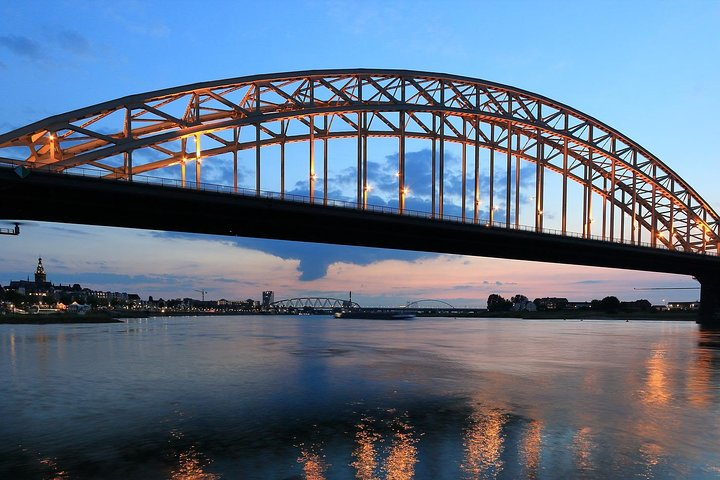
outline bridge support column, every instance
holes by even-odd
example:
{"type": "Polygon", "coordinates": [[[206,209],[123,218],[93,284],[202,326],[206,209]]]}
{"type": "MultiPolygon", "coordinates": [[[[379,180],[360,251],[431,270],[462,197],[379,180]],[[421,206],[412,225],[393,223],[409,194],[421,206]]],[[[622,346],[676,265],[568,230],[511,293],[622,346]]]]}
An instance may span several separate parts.
{"type": "Polygon", "coordinates": [[[697,322],[705,327],[715,328],[720,329],[720,275],[695,276],[695,278],[699,281],[701,286],[700,299],[700,310],[697,322]]]}

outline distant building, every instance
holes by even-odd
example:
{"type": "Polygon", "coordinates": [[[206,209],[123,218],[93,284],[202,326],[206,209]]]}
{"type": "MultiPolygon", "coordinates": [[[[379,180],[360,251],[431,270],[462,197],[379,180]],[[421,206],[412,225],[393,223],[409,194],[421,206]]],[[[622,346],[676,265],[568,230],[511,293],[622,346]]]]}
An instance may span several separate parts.
{"type": "Polygon", "coordinates": [[[134,303],[139,302],[139,296],[123,292],[93,291],[76,283],[71,285],[53,284],[47,280],[47,275],[40,256],[34,275],[34,281],[28,280],[14,280],[3,289],[8,292],[15,292],[21,295],[40,297],[46,297],[47,303],[52,303],[57,300],[66,302],[75,301],[79,301],[86,302],[92,298],[108,303],[113,300],[134,303]]]}
{"type": "Polygon", "coordinates": [[[515,312],[528,311],[537,311],[537,306],[526,298],[520,298],[512,304],[511,310],[515,312]]]}
{"type": "Polygon", "coordinates": [[[583,310],[590,309],[591,307],[591,302],[568,302],[565,308],[569,310],[583,310]]]}
{"type": "Polygon", "coordinates": [[[41,257],[39,257],[38,262],[38,266],[36,267],[35,278],[35,282],[36,284],[40,284],[47,283],[46,275],[45,272],[41,257]]]}
{"type": "Polygon", "coordinates": [[[275,302],[274,301],[274,292],[272,291],[263,291],[262,294],[262,308],[265,309],[269,309],[270,305],[275,302]]]}
{"type": "Polygon", "coordinates": [[[670,310],[697,311],[700,307],[700,302],[667,302],[667,309],[670,310]]]}
{"type": "Polygon", "coordinates": [[[40,296],[53,292],[53,287],[51,283],[47,282],[46,275],[42,262],[42,258],[38,258],[38,264],[35,272],[34,281],[26,280],[21,280],[11,281],[5,290],[17,292],[22,295],[36,295],[40,296]]]}
{"type": "Polygon", "coordinates": [[[568,302],[567,298],[551,297],[545,297],[541,298],[536,298],[533,302],[539,311],[561,310],[565,309],[569,302],[568,302]]]}

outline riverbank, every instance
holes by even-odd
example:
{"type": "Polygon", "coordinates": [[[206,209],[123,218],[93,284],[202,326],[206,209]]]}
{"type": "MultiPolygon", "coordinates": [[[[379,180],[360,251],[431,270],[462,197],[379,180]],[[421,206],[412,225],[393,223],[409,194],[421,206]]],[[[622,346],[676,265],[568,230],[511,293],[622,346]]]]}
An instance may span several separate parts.
{"type": "Polygon", "coordinates": [[[270,313],[266,312],[200,312],[196,311],[188,312],[175,311],[171,312],[162,312],[143,310],[118,310],[114,311],[101,311],[82,314],[63,313],[51,314],[10,314],[0,315],[0,324],[59,324],[82,323],[123,323],[123,319],[138,318],[185,316],[227,316],[250,315],[266,315],[270,313]]]}
{"type": "MultiPolygon", "coordinates": [[[[670,311],[662,312],[618,312],[612,313],[581,310],[526,312],[492,312],[476,311],[436,312],[418,312],[415,316],[431,318],[439,317],[462,318],[481,318],[523,319],[530,320],[534,319],[557,320],[614,320],[623,321],[627,320],[648,321],[697,321],[697,312],[670,311]]],[[[0,324],[60,324],[83,323],[123,323],[123,319],[134,318],[185,316],[227,316],[256,315],[289,315],[287,314],[272,314],[268,312],[165,312],[143,311],[104,311],[87,313],[83,315],[75,314],[58,314],[26,315],[12,314],[0,315],[0,324]]]]}
{"type": "MultiPolygon", "coordinates": [[[[497,318],[540,319],[581,320],[623,320],[664,321],[696,321],[698,317],[697,312],[687,311],[634,312],[600,312],[588,310],[562,310],[560,311],[510,312],[482,312],[472,315],[473,318],[497,318]]],[[[419,316],[431,316],[433,315],[420,315],[419,316]]],[[[451,316],[455,317],[455,315],[443,315],[446,316],[451,316]]]]}
{"type": "Polygon", "coordinates": [[[83,323],[123,323],[121,320],[112,314],[104,312],[95,312],[82,315],[76,314],[50,314],[34,315],[26,314],[22,315],[18,314],[8,314],[0,316],[0,324],[60,324],[83,323]]]}

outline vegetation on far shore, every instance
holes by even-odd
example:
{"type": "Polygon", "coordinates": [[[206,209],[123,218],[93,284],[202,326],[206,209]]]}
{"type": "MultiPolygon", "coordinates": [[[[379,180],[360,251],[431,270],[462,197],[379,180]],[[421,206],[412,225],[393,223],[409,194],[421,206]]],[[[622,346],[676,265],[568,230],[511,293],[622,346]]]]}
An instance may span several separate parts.
{"type": "MultiPolygon", "coordinates": [[[[601,312],[589,310],[541,311],[527,312],[504,311],[494,312],[477,310],[472,312],[468,311],[430,313],[426,311],[417,315],[419,317],[487,318],[500,318],[562,320],[620,320],[693,321],[697,320],[697,313],[689,311],[629,312],[601,312]]],[[[207,316],[230,315],[243,315],[243,313],[203,312],[173,312],[133,311],[98,311],[82,315],[74,314],[50,314],[28,315],[12,314],[0,315],[0,324],[61,324],[84,323],[122,323],[124,318],[144,318],[162,316],[207,316]]],[[[261,312],[249,312],[244,314],[259,315],[264,314],[261,312]]]]}

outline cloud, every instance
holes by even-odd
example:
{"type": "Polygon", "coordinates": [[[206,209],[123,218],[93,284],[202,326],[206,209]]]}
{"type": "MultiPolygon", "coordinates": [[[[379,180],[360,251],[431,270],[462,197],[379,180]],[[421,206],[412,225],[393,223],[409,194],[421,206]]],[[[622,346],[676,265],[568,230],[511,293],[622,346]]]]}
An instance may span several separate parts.
{"type": "Polygon", "coordinates": [[[76,55],[88,55],[92,53],[92,48],[90,43],[86,37],[75,31],[71,30],[63,30],[56,33],[53,37],[53,39],[57,46],[66,51],[76,55]]]}
{"type": "MultiPolygon", "coordinates": [[[[297,267],[300,273],[299,280],[303,282],[309,282],[320,279],[326,276],[330,266],[339,262],[362,266],[386,260],[414,261],[423,258],[430,257],[435,255],[422,252],[369,248],[339,245],[296,242],[239,237],[229,240],[240,247],[258,251],[287,260],[299,260],[297,267]]],[[[161,236],[168,235],[177,236],[182,234],[161,232],[161,236]]]]}
{"type": "Polygon", "coordinates": [[[39,60],[45,58],[45,55],[40,44],[34,40],[25,36],[17,35],[5,35],[0,37],[0,45],[15,54],[19,56],[34,60],[39,60]]]}
{"type": "Polygon", "coordinates": [[[158,19],[157,14],[148,9],[148,2],[136,1],[131,1],[129,5],[125,5],[121,7],[114,3],[105,5],[105,14],[108,19],[124,28],[135,36],[140,35],[148,37],[163,38],[168,37],[171,31],[170,27],[165,23],[158,19]]]}
{"type": "Polygon", "coordinates": [[[58,225],[53,225],[48,228],[56,232],[61,232],[67,234],[78,236],[87,236],[92,235],[91,231],[86,229],[78,228],[70,228],[66,227],[61,224],[56,224],[58,225]]]}

